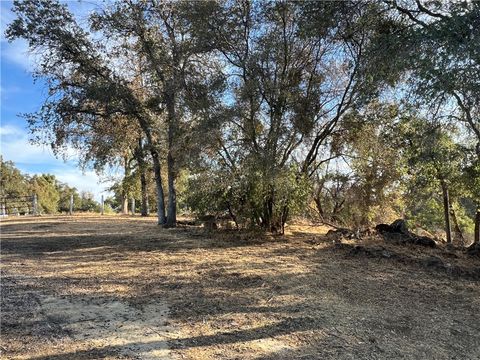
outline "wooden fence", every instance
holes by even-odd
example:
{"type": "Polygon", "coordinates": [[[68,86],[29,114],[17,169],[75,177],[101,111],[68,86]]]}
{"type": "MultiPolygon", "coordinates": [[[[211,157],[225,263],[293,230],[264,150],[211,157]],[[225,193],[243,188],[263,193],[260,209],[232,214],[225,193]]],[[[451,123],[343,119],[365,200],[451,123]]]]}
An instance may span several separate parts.
{"type": "Polygon", "coordinates": [[[0,197],[0,216],[3,217],[10,216],[31,215],[35,216],[38,215],[38,203],[36,194],[31,195],[21,196],[6,196],[0,197]]]}

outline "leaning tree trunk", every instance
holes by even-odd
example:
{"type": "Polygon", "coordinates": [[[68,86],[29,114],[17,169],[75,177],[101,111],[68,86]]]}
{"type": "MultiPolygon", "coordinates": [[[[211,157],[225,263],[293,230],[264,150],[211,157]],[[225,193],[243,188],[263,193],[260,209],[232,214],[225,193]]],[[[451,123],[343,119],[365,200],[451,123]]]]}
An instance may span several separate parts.
{"type": "Polygon", "coordinates": [[[314,197],[313,199],[315,203],[317,210],[318,213],[322,221],[326,217],[324,216],[324,212],[323,207],[321,201],[321,196],[319,191],[314,197]]]}
{"type": "Polygon", "coordinates": [[[444,211],[445,223],[445,227],[447,242],[449,245],[452,241],[451,235],[450,214],[450,205],[448,187],[445,181],[442,178],[441,183],[442,191],[443,195],[444,211]]]}
{"type": "Polygon", "coordinates": [[[460,242],[463,247],[465,244],[465,239],[462,232],[457,219],[455,209],[454,211],[453,206],[451,206],[451,216],[454,227],[455,238],[460,242]]]}
{"type": "Polygon", "coordinates": [[[157,202],[157,223],[160,225],[164,225],[166,222],[165,209],[164,194],[162,181],[161,174],[161,167],[158,152],[156,149],[152,134],[150,125],[143,116],[138,116],[137,118],[144,133],[147,141],[147,145],[151,154],[152,158],[156,188],[157,202]]]}

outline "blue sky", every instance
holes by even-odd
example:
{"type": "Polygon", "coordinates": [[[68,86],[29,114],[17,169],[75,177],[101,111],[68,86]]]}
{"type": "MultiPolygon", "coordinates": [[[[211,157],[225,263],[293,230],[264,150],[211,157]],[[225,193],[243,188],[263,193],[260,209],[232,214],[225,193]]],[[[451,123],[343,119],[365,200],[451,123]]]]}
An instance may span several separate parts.
{"type": "MultiPolygon", "coordinates": [[[[105,183],[106,176],[98,176],[94,171],[88,170],[82,172],[77,166],[78,159],[74,151],[70,151],[67,160],[55,158],[51,149],[45,146],[37,146],[30,143],[27,123],[19,114],[33,112],[39,109],[47,92],[41,81],[35,83],[31,74],[35,60],[29,55],[26,42],[18,40],[10,44],[5,38],[4,33],[7,26],[15,17],[10,10],[12,2],[0,1],[1,27],[1,66],[0,89],[1,102],[0,119],[0,152],[5,160],[12,160],[22,172],[32,174],[47,173],[54,174],[60,181],[65,182],[81,191],[91,191],[99,199],[105,188],[109,186],[109,182],[105,183]]],[[[84,18],[93,4],[89,2],[69,1],[68,5],[77,16],[84,18]]]]}

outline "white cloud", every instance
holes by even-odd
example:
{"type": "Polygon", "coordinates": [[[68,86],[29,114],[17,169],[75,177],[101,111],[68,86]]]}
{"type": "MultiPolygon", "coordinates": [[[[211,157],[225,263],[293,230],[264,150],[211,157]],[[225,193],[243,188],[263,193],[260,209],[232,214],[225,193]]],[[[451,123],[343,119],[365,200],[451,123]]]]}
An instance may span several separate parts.
{"type": "Polygon", "coordinates": [[[8,61],[17,65],[21,67],[26,71],[31,72],[35,69],[35,65],[38,61],[37,57],[29,52],[27,42],[24,40],[16,40],[11,43],[5,42],[7,41],[2,41],[1,46],[1,53],[2,61],[8,61]]]}
{"type": "Polygon", "coordinates": [[[12,125],[0,125],[0,136],[2,137],[10,135],[22,136],[23,138],[24,134],[24,131],[23,131],[19,128],[12,125]]]}
{"type": "Polygon", "coordinates": [[[93,171],[87,171],[83,173],[77,169],[69,169],[54,174],[58,180],[76,188],[80,191],[87,191],[92,192],[97,200],[99,200],[102,194],[106,195],[111,194],[104,190],[112,184],[108,183],[100,183],[101,180],[97,174],[93,171]]]}
{"type": "Polygon", "coordinates": [[[11,160],[15,162],[36,165],[48,163],[52,161],[58,162],[59,160],[55,158],[52,151],[47,147],[34,145],[29,142],[28,135],[26,131],[18,127],[11,125],[2,125],[0,129],[1,141],[0,148],[1,152],[5,159],[11,160]]]}

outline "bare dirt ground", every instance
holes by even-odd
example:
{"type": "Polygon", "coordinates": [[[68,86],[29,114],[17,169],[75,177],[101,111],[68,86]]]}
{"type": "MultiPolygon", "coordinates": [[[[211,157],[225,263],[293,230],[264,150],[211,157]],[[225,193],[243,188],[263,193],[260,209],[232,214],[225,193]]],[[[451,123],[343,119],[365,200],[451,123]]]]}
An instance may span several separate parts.
{"type": "Polygon", "coordinates": [[[230,232],[205,233],[197,228],[160,229],[152,219],[112,217],[70,217],[66,216],[1,220],[1,359],[364,359],[480,359],[480,258],[468,257],[463,252],[379,244],[377,240],[359,246],[355,243],[336,245],[322,234],[328,229],[308,226],[290,226],[286,237],[270,237],[230,232]]]}

